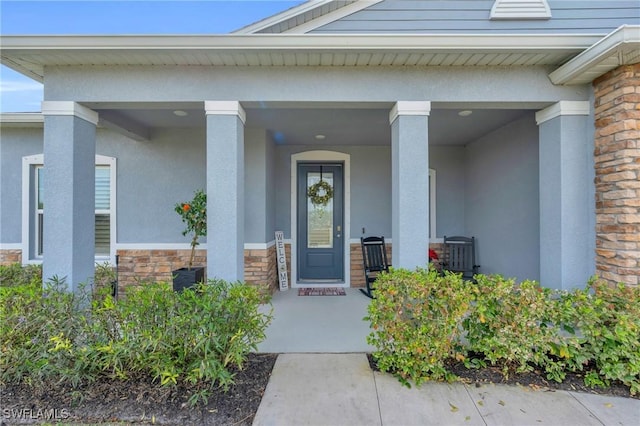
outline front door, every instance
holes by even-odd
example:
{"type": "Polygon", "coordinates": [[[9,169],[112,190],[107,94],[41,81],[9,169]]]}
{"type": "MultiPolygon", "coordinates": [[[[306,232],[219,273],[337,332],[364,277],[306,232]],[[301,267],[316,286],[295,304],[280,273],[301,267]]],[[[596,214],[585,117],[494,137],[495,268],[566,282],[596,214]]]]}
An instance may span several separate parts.
{"type": "Polygon", "coordinates": [[[343,228],[344,212],[343,165],[334,163],[298,163],[297,201],[297,237],[298,281],[318,284],[344,282],[344,247],[343,228]]]}

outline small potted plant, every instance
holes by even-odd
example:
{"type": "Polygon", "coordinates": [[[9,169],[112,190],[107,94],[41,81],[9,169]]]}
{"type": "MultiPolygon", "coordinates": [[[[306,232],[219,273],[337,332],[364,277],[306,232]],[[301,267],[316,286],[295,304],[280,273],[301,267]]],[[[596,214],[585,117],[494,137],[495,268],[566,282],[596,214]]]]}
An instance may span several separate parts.
{"type": "Polygon", "coordinates": [[[181,268],[173,271],[173,287],[175,291],[182,291],[183,289],[204,281],[204,266],[193,267],[196,247],[199,243],[199,238],[206,235],[207,231],[206,206],[207,203],[206,194],[203,190],[197,190],[194,195],[192,201],[177,203],[175,206],[175,210],[180,216],[186,227],[182,234],[185,236],[192,233],[190,258],[187,268],[181,268]]]}

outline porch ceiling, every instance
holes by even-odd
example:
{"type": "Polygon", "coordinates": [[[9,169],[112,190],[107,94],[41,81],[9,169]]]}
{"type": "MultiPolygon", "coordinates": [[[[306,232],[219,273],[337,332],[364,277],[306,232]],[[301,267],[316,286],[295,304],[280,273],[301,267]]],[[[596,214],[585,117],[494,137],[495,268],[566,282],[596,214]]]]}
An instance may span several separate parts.
{"type": "MultiPolygon", "coordinates": [[[[272,135],[276,143],[286,145],[389,145],[391,138],[391,131],[389,123],[389,115],[392,105],[383,104],[354,106],[344,105],[327,105],[311,107],[305,104],[295,105],[259,107],[255,104],[244,105],[247,115],[246,127],[267,129],[272,135]],[[324,139],[318,140],[315,135],[324,135],[324,139]]],[[[486,134],[518,118],[528,111],[524,109],[490,109],[469,106],[457,108],[434,108],[431,112],[429,120],[429,137],[431,145],[465,145],[486,134]],[[462,110],[470,110],[473,114],[461,117],[458,113],[462,110]]],[[[153,109],[142,108],[134,109],[96,109],[102,119],[120,124],[124,128],[134,127],[147,129],[168,127],[189,128],[205,128],[206,123],[204,110],[201,106],[196,108],[192,105],[174,105],[173,108],[153,109]],[[188,115],[178,116],[173,113],[174,109],[183,111],[188,115]]]]}

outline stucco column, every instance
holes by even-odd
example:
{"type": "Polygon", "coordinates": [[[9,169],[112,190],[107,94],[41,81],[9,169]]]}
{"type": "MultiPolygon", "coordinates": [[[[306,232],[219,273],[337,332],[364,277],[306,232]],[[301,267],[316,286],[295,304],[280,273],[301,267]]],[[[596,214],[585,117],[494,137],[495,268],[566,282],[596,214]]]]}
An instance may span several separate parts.
{"type": "Polygon", "coordinates": [[[95,156],[97,113],[74,102],[62,102],[46,101],[41,104],[44,117],[44,180],[43,279],[48,280],[55,276],[66,279],[69,291],[78,292],[80,283],[88,283],[95,273],[95,156]]]}
{"type": "Polygon", "coordinates": [[[585,286],[589,278],[594,272],[595,226],[593,160],[593,121],[590,117],[590,103],[585,101],[562,101],[536,113],[536,120],[539,126],[540,250],[540,281],[543,286],[561,289],[568,289],[585,286]]]}
{"type": "Polygon", "coordinates": [[[246,119],[245,111],[237,101],[204,101],[207,120],[207,146],[206,151],[207,179],[207,278],[219,278],[230,281],[244,280],[244,126],[246,119]]]}
{"type": "Polygon", "coordinates": [[[431,109],[430,102],[398,101],[390,113],[392,135],[392,262],[394,267],[413,269],[417,267],[426,267],[428,261],[429,227],[429,196],[428,117],[431,109]]]}

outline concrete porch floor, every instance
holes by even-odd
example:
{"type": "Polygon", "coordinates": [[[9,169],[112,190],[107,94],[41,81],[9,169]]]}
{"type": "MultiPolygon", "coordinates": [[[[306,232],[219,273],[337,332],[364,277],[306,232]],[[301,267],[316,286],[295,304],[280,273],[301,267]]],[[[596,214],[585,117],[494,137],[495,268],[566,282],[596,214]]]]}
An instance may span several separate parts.
{"type": "MultiPolygon", "coordinates": [[[[367,298],[357,289],[346,288],[346,296],[298,296],[298,289],[290,289],[286,291],[279,291],[273,295],[271,303],[273,307],[273,319],[266,332],[266,338],[258,347],[259,353],[332,353],[371,352],[375,349],[366,343],[366,337],[370,332],[369,323],[363,319],[367,314],[367,307],[371,299],[367,298]]],[[[269,305],[260,306],[262,312],[268,311],[269,305]]]]}

